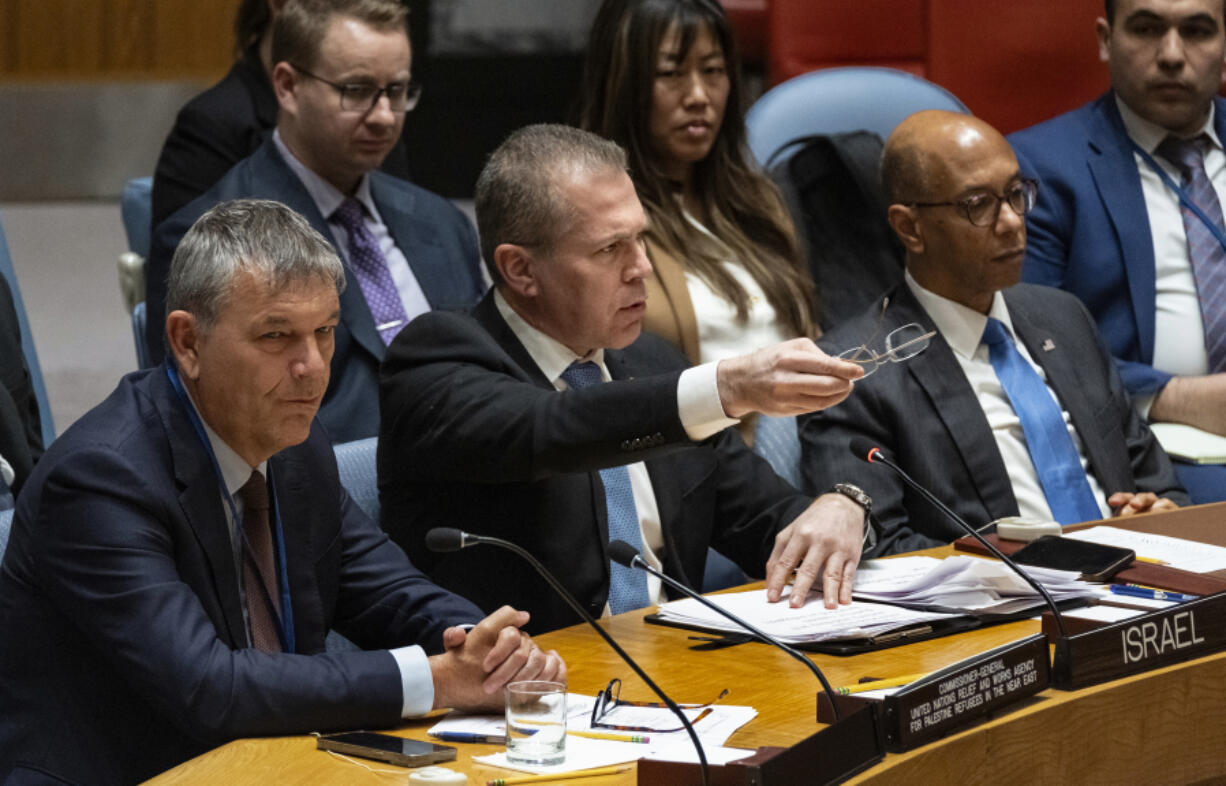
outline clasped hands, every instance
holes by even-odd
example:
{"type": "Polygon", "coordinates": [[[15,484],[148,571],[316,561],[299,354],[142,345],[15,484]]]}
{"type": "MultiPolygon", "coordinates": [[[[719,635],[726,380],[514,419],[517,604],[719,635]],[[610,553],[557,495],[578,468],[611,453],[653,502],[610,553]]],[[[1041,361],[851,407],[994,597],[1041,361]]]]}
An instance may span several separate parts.
{"type": "Polygon", "coordinates": [[[443,635],[444,653],[429,657],[434,686],[434,707],[460,709],[468,711],[500,711],[503,707],[503,689],[508,683],[523,680],[540,680],[566,682],[567,673],[565,663],[556,651],[543,652],[528,635],[519,629],[529,621],[529,613],[504,606],[467,631],[460,627],[452,627],[445,630],[443,635]]]}

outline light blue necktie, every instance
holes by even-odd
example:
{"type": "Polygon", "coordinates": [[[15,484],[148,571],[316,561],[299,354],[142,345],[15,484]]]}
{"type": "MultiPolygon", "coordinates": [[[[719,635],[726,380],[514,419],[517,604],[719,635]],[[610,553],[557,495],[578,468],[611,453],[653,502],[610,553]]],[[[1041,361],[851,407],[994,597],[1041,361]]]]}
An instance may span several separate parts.
{"type": "Polygon", "coordinates": [[[1101,519],[1101,512],[1089,485],[1077,451],[1067,429],[1060,408],[1037,372],[1020,354],[1001,322],[989,317],[982,340],[989,347],[990,361],[1022,426],[1027,446],[1049,506],[1056,521],[1064,525],[1101,519]]]}
{"type": "MultiPolygon", "coordinates": [[[[606,500],[609,540],[623,540],[641,553],[643,549],[640,526],[627,468],[623,465],[600,470],[606,500]]],[[[613,614],[649,606],[646,577],[642,571],[610,563],[610,585],[608,603],[613,614]]],[[[560,376],[573,390],[603,383],[601,371],[595,363],[575,361],[560,376]]]]}

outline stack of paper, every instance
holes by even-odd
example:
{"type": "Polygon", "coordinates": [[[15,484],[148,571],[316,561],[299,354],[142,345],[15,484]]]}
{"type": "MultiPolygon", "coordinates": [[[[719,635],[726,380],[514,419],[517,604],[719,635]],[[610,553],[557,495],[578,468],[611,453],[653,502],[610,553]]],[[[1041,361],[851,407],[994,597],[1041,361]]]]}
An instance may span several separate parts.
{"type": "MultiPolygon", "coordinates": [[[[1007,566],[999,561],[966,556],[954,556],[942,560],[929,557],[906,557],[868,561],[860,566],[854,585],[854,598],[965,614],[1010,614],[1045,604],[1043,598],[1027,583],[1007,566]]],[[[1040,583],[1056,601],[1094,597],[1092,586],[1078,580],[1078,572],[1022,566],[1026,573],[1040,583]]]]}
{"type": "MultiPolygon", "coordinates": [[[[746,592],[712,595],[708,599],[785,643],[801,644],[842,639],[863,639],[893,631],[915,627],[934,620],[953,618],[960,615],[920,611],[895,606],[872,603],[859,603],[827,609],[816,593],[802,608],[791,608],[786,599],[775,603],[768,603],[765,589],[746,592]]],[[[693,599],[684,599],[660,605],[659,613],[664,620],[687,626],[734,632],[744,632],[739,626],[693,599]]]]}
{"type": "Polygon", "coordinates": [[[1088,529],[1065,533],[1064,537],[1133,549],[1138,556],[1159,561],[1169,566],[1193,572],[1202,573],[1226,569],[1226,548],[1158,534],[1130,531],[1107,525],[1099,525],[1088,529]]]}
{"type": "Polygon", "coordinates": [[[1185,424],[1169,423],[1155,423],[1150,425],[1151,430],[1165,451],[1172,456],[1200,464],[1226,464],[1226,438],[1185,424]]]}

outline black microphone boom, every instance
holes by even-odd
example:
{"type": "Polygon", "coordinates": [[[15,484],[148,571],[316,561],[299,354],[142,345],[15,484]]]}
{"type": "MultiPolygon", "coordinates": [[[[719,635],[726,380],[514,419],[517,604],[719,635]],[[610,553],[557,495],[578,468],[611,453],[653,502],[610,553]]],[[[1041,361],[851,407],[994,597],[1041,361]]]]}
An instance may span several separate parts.
{"type": "Polygon", "coordinates": [[[626,567],[640,569],[656,577],[674,589],[697,601],[752,633],[762,642],[777,647],[809,668],[817,678],[831,700],[831,705],[836,721],[840,719],[837,703],[834,699],[836,694],[821,671],[814,662],[796,649],[769,635],[706,598],[680,582],[655,569],[642,559],[638,551],[634,547],[622,540],[616,540],[609,543],[609,555],[612,560],[626,567]]]}
{"type": "Polygon", "coordinates": [[[941,511],[961,528],[978,541],[992,554],[1008,566],[1039,592],[1052,612],[1062,638],[1067,637],[1065,626],[1060,612],[1054,600],[1045,588],[993,545],[929,491],[893,462],[886,458],[882,451],[870,440],[861,436],[850,439],[849,446],[852,453],[869,463],[879,463],[893,470],[904,482],[941,511]]]}
{"type": "Polygon", "coordinates": [[[513,542],[494,537],[474,535],[454,528],[433,528],[426,533],[425,542],[430,551],[443,553],[457,551],[472,545],[485,544],[496,546],[511,551],[527,561],[585,622],[590,625],[668,707],[679,719],[696,749],[701,767],[703,784],[709,784],[708,764],[704,749],[690,721],[678,706],[611,637],[561,583],[530,553],[513,542]]]}

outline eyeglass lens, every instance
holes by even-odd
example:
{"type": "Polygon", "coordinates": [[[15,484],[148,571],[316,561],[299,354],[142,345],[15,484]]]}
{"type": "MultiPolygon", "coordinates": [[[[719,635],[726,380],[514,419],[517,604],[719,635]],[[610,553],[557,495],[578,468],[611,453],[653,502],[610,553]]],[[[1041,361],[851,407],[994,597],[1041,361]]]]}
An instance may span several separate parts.
{"type": "Polygon", "coordinates": [[[869,376],[886,362],[901,362],[912,358],[926,350],[935,331],[927,331],[917,323],[910,323],[892,331],[884,338],[885,352],[880,354],[864,345],[846,350],[837,356],[841,359],[861,364],[864,369],[864,377],[869,376]]]}
{"type": "Polygon", "coordinates": [[[1008,189],[1003,198],[991,193],[978,194],[962,202],[968,221],[977,226],[984,226],[994,223],[998,216],[1001,202],[1006,200],[1017,215],[1023,216],[1033,208],[1036,199],[1037,185],[1034,181],[1024,180],[1016,183],[1008,189]]]}

